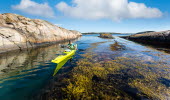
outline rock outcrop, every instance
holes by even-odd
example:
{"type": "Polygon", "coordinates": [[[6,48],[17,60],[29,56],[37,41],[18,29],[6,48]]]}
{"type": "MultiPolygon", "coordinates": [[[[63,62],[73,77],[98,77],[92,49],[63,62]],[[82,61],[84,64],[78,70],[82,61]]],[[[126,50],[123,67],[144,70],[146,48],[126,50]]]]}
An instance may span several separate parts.
{"type": "Polygon", "coordinates": [[[139,42],[147,44],[158,45],[163,45],[161,46],[166,45],[164,46],[170,45],[170,30],[166,31],[156,32],[142,33],[144,34],[136,34],[129,36],[124,36],[121,38],[129,39],[130,40],[139,42]]]}
{"type": "Polygon", "coordinates": [[[135,34],[141,34],[154,32],[156,31],[145,31],[143,32],[139,32],[135,34]]]}
{"type": "Polygon", "coordinates": [[[4,13],[6,14],[0,14],[0,52],[4,52],[16,49],[20,49],[21,50],[25,48],[35,47],[43,44],[59,42],[60,41],[68,40],[77,38],[82,35],[81,34],[80,32],[72,30],[68,30],[57,26],[50,23],[46,21],[38,19],[32,19],[24,17],[20,15],[8,13],[4,13]]]}
{"type": "Polygon", "coordinates": [[[99,37],[102,38],[113,39],[114,37],[113,38],[112,34],[105,33],[101,33],[99,37]]]}

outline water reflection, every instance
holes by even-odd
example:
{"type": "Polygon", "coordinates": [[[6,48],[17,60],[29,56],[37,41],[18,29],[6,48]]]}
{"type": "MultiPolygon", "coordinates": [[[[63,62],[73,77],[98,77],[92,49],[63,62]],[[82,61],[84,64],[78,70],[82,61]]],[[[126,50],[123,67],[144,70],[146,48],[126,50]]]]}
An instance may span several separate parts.
{"type": "MultiPolygon", "coordinates": [[[[49,80],[53,78],[54,70],[56,68],[56,64],[50,62],[53,59],[64,51],[64,49],[60,47],[60,44],[64,45],[68,43],[66,42],[62,42],[64,43],[60,43],[46,47],[42,47],[23,51],[14,51],[6,53],[0,55],[0,100],[12,100],[13,98],[17,98],[17,100],[26,100],[30,98],[33,93],[34,93],[40,89],[46,84],[47,84],[49,80]]],[[[55,74],[57,71],[58,70],[55,70],[55,74]]],[[[58,64],[61,66],[64,62],[62,64],[58,64]]]]}

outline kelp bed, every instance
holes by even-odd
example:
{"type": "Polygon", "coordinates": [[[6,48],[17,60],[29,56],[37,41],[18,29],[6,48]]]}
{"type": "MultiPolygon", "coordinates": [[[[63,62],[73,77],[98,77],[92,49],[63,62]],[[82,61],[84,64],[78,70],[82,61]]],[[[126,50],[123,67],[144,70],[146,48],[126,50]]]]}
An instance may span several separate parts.
{"type": "MultiPolygon", "coordinates": [[[[132,100],[137,99],[142,100],[140,99],[162,100],[168,100],[170,96],[170,76],[169,72],[170,72],[169,66],[160,64],[146,64],[141,61],[135,60],[133,58],[121,57],[116,57],[105,61],[101,60],[101,55],[90,52],[86,53],[81,55],[83,59],[79,59],[76,63],[76,67],[75,67],[70,71],[64,74],[61,74],[55,77],[54,83],[48,88],[49,90],[40,97],[42,98],[40,99],[45,98],[49,100],[59,100],[63,99],[70,100],[132,100]]],[[[100,43],[96,45],[93,44],[93,48],[97,47],[100,43]]],[[[112,44],[110,49],[114,48],[112,44]]],[[[118,44],[115,45],[116,47],[118,44]]]]}

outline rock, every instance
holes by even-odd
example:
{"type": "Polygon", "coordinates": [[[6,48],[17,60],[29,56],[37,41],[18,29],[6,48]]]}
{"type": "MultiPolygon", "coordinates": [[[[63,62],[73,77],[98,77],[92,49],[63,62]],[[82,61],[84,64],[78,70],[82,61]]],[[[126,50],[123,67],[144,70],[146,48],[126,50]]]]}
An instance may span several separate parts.
{"type": "Polygon", "coordinates": [[[119,50],[117,51],[124,50],[127,48],[125,46],[121,44],[116,41],[115,40],[114,44],[110,44],[110,50],[114,51],[119,50]]]}
{"type": "Polygon", "coordinates": [[[16,49],[20,49],[21,50],[25,48],[35,47],[47,43],[52,43],[67,40],[78,38],[81,34],[80,32],[72,30],[68,30],[61,27],[59,27],[48,22],[43,20],[37,19],[32,19],[24,17],[20,15],[8,13],[4,13],[6,14],[0,14],[0,52],[4,52],[16,49]]]}
{"type": "Polygon", "coordinates": [[[141,34],[154,32],[155,31],[145,31],[143,32],[139,32],[135,34],[141,34]]]}
{"type": "Polygon", "coordinates": [[[112,39],[113,39],[113,38],[112,34],[102,33],[101,33],[99,37],[103,38],[112,39]]]}
{"type": "Polygon", "coordinates": [[[123,36],[122,38],[128,39],[134,41],[147,44],[158,45],[162,45],[163,47],[163,45],[167,46],[170,45],[170,30],[166,31],[156,32],[142,33],[144,34],[136,34],[129,36],[123,36]]]}

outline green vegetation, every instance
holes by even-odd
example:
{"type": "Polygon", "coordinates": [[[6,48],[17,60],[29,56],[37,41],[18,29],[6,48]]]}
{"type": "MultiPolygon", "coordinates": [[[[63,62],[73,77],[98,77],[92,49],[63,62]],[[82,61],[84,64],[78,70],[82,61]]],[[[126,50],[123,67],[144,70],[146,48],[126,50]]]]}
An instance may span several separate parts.
{"type": "Polygon", "coordinates": [[[77,100],[81,98],[82,99],[109,99],[114,98],[121,99],[125,98],[130,99],[130,98],[127,94],[122,91],[118,89],[116,89],[116,87],[111,84],[109,85],[107,81],[108,74],[111,73],[115,72],[123,68],[124,66],[120,64],[110,61],[105,63],[100,63],[93,61],[95,54],[93,57],[93,54],[83,54],[85,55],[81,55],[85,58],[77,62],[77,67],[74,68],[70,74],[71,78],[67,79],[66,80],[66,81],[69,85],[65,88],[63,88],[64,92],[66,92],[67,96],[65,97],[69,99],[73,99],[77,100]],[[112,67],[112,65],[115,65],[115,67],[112,67]]]}
{"type": "MultiPolygon", "coordinates": [[[[133,59],[124,57],[118,57],[113,60],[107,61],[95,61],[94,59],[100,56],[95,54],[89,53],[85,53],[87,54],[82,54],[83,59],[80,59],[77,63],[77,67],[73,68],[73,70],[69,73],[68,77],[60,81],[62,81],[66,83],[65,84],[62,88],[62,92],[63,94],[62,99],[75,100],[79,100],[80,99],[84,100],[99,99],[110,100],[112,99],[117,100],[121,100],[123,99],[128,100],[137,99],[141,99],[141,97],[151,99],[158,99],[165,100],[167,99],[165,95],[169,95],[168,94],[170,90],[163,84],[158,79],[163,78],[170,79],[169,75],[160,71],[160,66],[152,65],[148,64],[144,64],[141,62],[134,61],[133,59]]],[[[164,69],[167,70],[168,66],[161,66],[163,70],[164,69]]],[[[61,98],[56,97],[56,99],[61,99],[61,98]]]]}

